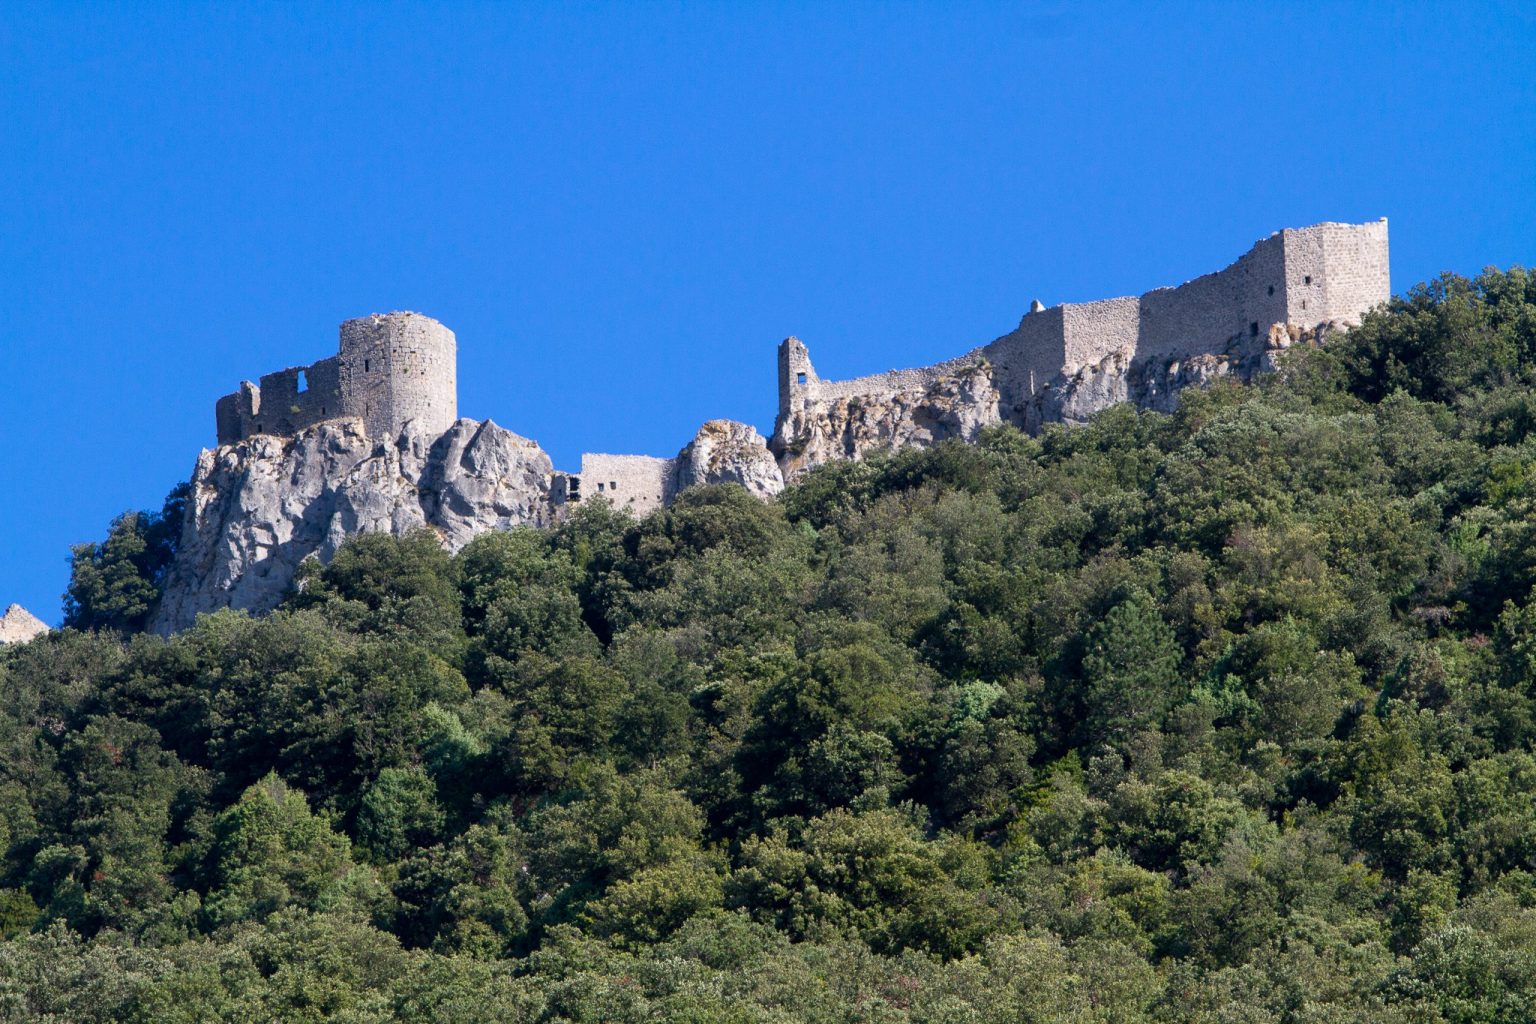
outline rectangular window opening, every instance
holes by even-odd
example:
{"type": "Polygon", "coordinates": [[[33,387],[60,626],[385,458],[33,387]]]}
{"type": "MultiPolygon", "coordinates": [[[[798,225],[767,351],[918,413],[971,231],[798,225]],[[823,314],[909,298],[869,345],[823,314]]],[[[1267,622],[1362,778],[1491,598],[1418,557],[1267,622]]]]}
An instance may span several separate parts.
{"type": "Polygon", "coordinates": [[[1250,327],[1250,336],[1256,337],[1259,332],[1259,326],[1257,322],[1251,322],[1250,327]]]}
{"type": "Polygon", "coordinates": [[[1307,275],[1303,278],[1306,285],[1312,285],[1312,279],[1311,275],[1307,275]]]}
{"type": "Polygon", "coordinates": [[[605,492],[605,486],[603,482],[599,482],[598,485],[597,484],[599,493],[605,492]]]}
{"type": "Polygon", "coordinates": [[[618,488],[618,484],[615,480],[609,483],[610,490],[616,491],[618,488]]]}
{"type": "Polygon", "coordinates": [[[308,383],[306,373],[303,369],[297,372],[296,383],[296,392],[300,394],[305,393],[308,389],[308,383]]]}
{"type": "Polygon", "coordinates": [[[803,372],[797,373],[797,383],[804,386],[807,382],[807,374],[803,372]]]}
{"type": "Polygon", "coordinates": [[[371,360],[365,358],[365,372],[369,372],[371,369],[371,360]]]}

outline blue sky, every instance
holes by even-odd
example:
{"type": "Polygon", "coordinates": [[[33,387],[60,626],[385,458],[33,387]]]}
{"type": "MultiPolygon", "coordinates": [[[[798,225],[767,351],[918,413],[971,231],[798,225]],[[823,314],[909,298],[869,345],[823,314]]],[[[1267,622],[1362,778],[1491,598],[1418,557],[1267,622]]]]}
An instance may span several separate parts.
{"type": "Polygon", "coordinates": [[[821,373],[836,377],[931,362],[1006,333],[1036,296],[1048,304],[1138,293],[1222,267],[1275,228],[1389,216],[1395,290],[1442,271],[1536,262],[1536,4],[936,4],[0,4],[0,596],[57,622],[70,543],[99,538],[115,513],[158,504],[214,437],[213,401],[243,379],[334,353],[339,321],[379,310],[416,309],[445,321],[459,336],[460,411],[540,440],[560,468],[575,469],[581,450],[673,454],[704,419],[725,415],[772,429],[775,343],[792,332],[806,341],[821,373]]]}

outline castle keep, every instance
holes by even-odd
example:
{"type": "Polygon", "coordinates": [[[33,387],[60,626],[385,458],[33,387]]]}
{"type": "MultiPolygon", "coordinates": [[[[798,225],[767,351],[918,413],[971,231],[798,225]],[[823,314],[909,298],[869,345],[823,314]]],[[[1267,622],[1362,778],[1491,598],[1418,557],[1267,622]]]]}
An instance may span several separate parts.
{"type": "Polygon", "coordinates": [[[218,444],[230,444],[258,434],[288,436],[316,423],[340,417],[360,417],[370,438],[395,437],[406,423],[414,420],[423,433],[433,437],[446,431],[457,420],[456,345],[454,333],[433,318],[410,312],[394,312],[349,320],[341,324],[339,354],[306,366],[289,368],[262,376],[259,385],[244,381],[237,392],[223,397],[216,404],[218,444]]]}
{"type": "Polygon", "coordinates": [[[919,391],[985,360],[1001,398],[1002,417],[1034,430],[1042,422],[1039,400],[1047,389],[1115,356],[1127,367],[1176,362],[1203,355],[1223,356],[1237,352],[1248,342],[1266,337],[1275,324],[1311,331],[1334,324],[1355,324],[1363,313],[1390,298],[1387,221],[1360,224],[1324,223],[1305,228],[1282,230],[1261,241],[1229,267],[1176,287],[1162,288],[1137,296],[1044,308],[1037,303],[1012,332],[961,357],[927,367],[894,371],[840,382],[818,378],[805,345],[792,336],[779,348],[779,420],[775,438],[783,442],[792,421],[805,421],[841,399],[879,399],[919,391]]]}

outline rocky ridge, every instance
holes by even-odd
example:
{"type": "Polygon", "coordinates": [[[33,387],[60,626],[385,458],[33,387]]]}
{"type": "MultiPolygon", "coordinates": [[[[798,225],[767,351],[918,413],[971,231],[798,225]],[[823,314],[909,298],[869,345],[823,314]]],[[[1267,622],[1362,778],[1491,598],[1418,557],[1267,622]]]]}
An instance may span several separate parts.
{"type": "Polygon", "coordinates": [[[326,421],[290,437],[262,435],[201,452],[194,473],[182,536],[152,628],[166,634],[189,626],[198,614],[226,607],[263,611],[275,606],[290,587],[299,565],[309,556],[327,560],[347,536],[363,532],[403,533],[422,526],[433,528],[449,550],[457,550],[479,533],[521,525],[545,525],[552,521],[552,462],[537,444],[487,421],[460,420],[438,438],[424,437],[409,424],[397,439],[386,442],[368,437],[359,418],[326,421]]]}
{"type": "MultiPolygon", "coordinates": [[[[392,442],[368,437],[359,418],[323,421],[292,436],[258,435],[202,452],[195,467],[181,539],[151,628],[166,635],[191,626],[197,615],[227,607],[259,612],[275,607],[291,587],[299,566],[309,557],[328,560],[347,536],[371,531],[399,535],[423,526],[434,530],[449,551],[456,551],[481,533],[517,526],[549,526],[568,512],[566,493],[548,455],[534,442],[488,421],[461,419],[439,437],[426,437],[410,422],[392,442]]],[[[783,489],[783,478],[763,438],[749,425],[716,419],[705,424],[674,461],[677,489],[704,483],[737,483],[756,496],[768,499],[783,489]]]]}
{"type": "MultiPolygon", "coordinates": [[[[325,421],[291,436],[257,435],[201,453],[195,470],[183,534],[152,629],[168,634],[190,626],[198,614],[228,607],[260,612],[279,604],[305,558],[328,560],[345,538],[361,531],[400,534],[419,527],[432,528],[451,552],[489,530],[553,524],[570,511],[570,491],[540,446],[493,423],[461,419],[437,438],[423,435],[412,421],[390,442],[369,437],[357,418],[325,421]]],[[[1055,378],[1024,407],[1008,407],[986,358],[929,381],[886,394],[844,397],[782,417],[771,441],[744,423],[708,420],[670,463],[665,499],[698,484],[733,483],[766,500],[817,464],[954,439],[970,442],[986,427],[1009,421],[1034,432],[1049,422],[1079,423],[1119,401],[1165,411],[1175,407],[1179,390],[1226,378],[1245,380],[1274,367],[1276,353],[1295,344],[1318,342],[1322,333],[1276,324],[1264,337],[1234,339],[1227,351],[1151,360],[1120,351],[1055,378]]]]}

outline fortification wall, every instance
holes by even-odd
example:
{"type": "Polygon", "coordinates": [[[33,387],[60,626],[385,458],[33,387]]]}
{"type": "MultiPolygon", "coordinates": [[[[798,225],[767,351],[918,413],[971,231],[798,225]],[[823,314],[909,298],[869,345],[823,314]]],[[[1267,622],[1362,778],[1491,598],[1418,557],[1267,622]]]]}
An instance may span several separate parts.
{"type": "Polygon", "coordinates": [[[261,376],[259,384],[243,382],[240,390],[219,400],[215,407],[219,444],[228,444],[256,434],[290,435],[324,420],[346,414],[341,394],[339,358],[334,356],[306,366],[291,367],[261,376]]]}
{"type": "Polygon", "coordinates": [[[675,460],[650,456],[583,453],[578,489],[580,498],[588,500],[601,495],[618,507],[627,508],[641,516],[670,502],[675,489],[675,460]]]}
{"type": "Polygon", "coordinates": [[[1358,226],[1331,222],[1283,232],[1285,285],[1287,301],[1286,322],[1308,327],[1331,322],[1357,324],[1362,313],[1390,299],[1388,222],[1384,219],[1358,226]]]}
{"type": "Polygon", "coordinates": [[[437,436],[449,429],[457,418],[456,383],[456,342],[452,332],[431,318],[412,313],[394,313],[349,320],[340,326],[340,353],[306,366],[291,367],[261,376],[259,384],[243,381],[239,390],[215,403],[218,443],[229,444],[257,434],[289,436],[324,420],[345,416],[358,416],[370,437],[395,437],[406,422],[415,420],[426,435],[437,436]]]}
{"type": "Polygon", "coordinates": [[[809,395],[812,401],[830,401],[842,398],[862,396],[888,397],[902,391],[926,388],[936,381],[975,364],[980,357],[979,349],[965,355],[930,366],[894,370],[843,381],[818,380],[810,386],[809,395]]]}
{"type": "Polygon", "coordinates": [[[1329,321],[1358,322],[1361,313],[1389,297],[1387,226],[1384,220],[1361,225],[1329,223],[1278,232],[1260,241],[1230,266],[1174,287],[1156,289],[1142,295],[1052,307],[1027,314],[1014,331],[965,356],[939,364],[842,381],[826,381],[815,376],[803,345],[793,338],[780,349],[780,425],[788,423],[791,413],[804,414],[823,402],[858,396],[885,398],[902,389],[922,389],[983,356],[990,361],[1003,405],[1019,423],[1027,421],[1030,404],[1054,381],[1100,365],[1110,356],[1122,356],[1125,365],[1181,360],[1203,355],[1228,356],[1248,342],[1261,344],[1276,323],[1310,327],[1329,321]]]}
{"type": "Polygon", "coordinates": [[[994,381],[1000,393],[1004,409],[1017,410],[1059,373],[1065,359],[1065,307],[1058,306],[1029,313],[1024,316],[1015,330],[994,340],[981,350],[992,364],[994,381]]]}

